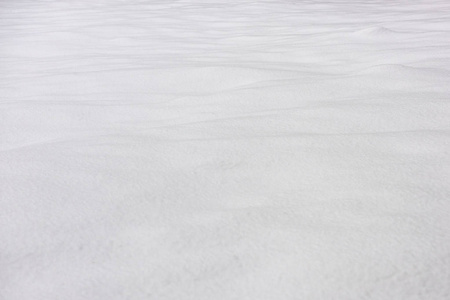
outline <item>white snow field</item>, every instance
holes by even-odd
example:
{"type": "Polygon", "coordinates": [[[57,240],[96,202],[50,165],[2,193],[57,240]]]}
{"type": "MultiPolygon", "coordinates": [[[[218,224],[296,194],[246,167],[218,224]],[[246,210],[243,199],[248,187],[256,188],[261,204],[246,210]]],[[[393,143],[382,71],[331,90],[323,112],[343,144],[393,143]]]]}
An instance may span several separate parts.
{"type": "Polygon", "coordinates": [[[0,0],[0,300],[123,300],[277,300],[450,299],[450,1],[326,0],[159,0],[0,0]]]}

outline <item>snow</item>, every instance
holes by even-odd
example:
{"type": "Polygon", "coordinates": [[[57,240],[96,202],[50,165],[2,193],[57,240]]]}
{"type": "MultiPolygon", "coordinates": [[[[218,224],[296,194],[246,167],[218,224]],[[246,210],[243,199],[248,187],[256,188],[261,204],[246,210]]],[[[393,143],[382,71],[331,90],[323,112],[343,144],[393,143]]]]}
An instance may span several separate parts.
{"type": "Polygon", "coordinates": [[[11,300],[200,299],[355,299],[450,299],[450,1],[411,1],[189,0],[148,1],[94,0],[2,0],[0,10],[0,299],[11,300]]]}

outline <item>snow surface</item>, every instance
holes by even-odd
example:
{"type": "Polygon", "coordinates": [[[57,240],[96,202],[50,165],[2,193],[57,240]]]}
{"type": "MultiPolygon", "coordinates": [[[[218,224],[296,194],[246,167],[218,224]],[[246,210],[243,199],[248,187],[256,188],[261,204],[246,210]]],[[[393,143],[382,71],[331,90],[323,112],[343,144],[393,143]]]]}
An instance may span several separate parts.
{"type": "Polygon", "coordinates": [[[411,1],[193,0],[76,0],[1,0],[0,13],[0,299],[4,300],[227,299],[344,299],[450,299],[450,2],[446,0],[411,1]]]}

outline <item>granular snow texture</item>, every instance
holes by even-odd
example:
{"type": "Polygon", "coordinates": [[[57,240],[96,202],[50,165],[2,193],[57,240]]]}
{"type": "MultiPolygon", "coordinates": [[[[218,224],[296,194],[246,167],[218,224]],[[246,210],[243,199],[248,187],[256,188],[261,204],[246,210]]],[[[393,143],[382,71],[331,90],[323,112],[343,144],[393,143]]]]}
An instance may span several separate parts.
{"type": "Polygon", "coordinates": [[[1,0],[0,5],[0,300],[279,300],[450,299],[450,2],[445,0],[415,1],[191,0],[168,1],[118,0],[1,0]]]}

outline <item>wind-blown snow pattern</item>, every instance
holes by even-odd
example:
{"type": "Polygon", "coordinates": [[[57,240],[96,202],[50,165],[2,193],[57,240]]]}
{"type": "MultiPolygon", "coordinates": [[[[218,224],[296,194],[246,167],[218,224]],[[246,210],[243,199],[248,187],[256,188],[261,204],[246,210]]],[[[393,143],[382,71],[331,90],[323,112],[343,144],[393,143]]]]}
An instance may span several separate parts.
{"type": "Polygon", "coordinates": [[[450,299],[450,1],[422,1],[182,0],[178,1],[110,0],[1,0],[0,13],[0,300],[123,300],[202,300],[255,299],[279,300],[450,299]]]}

